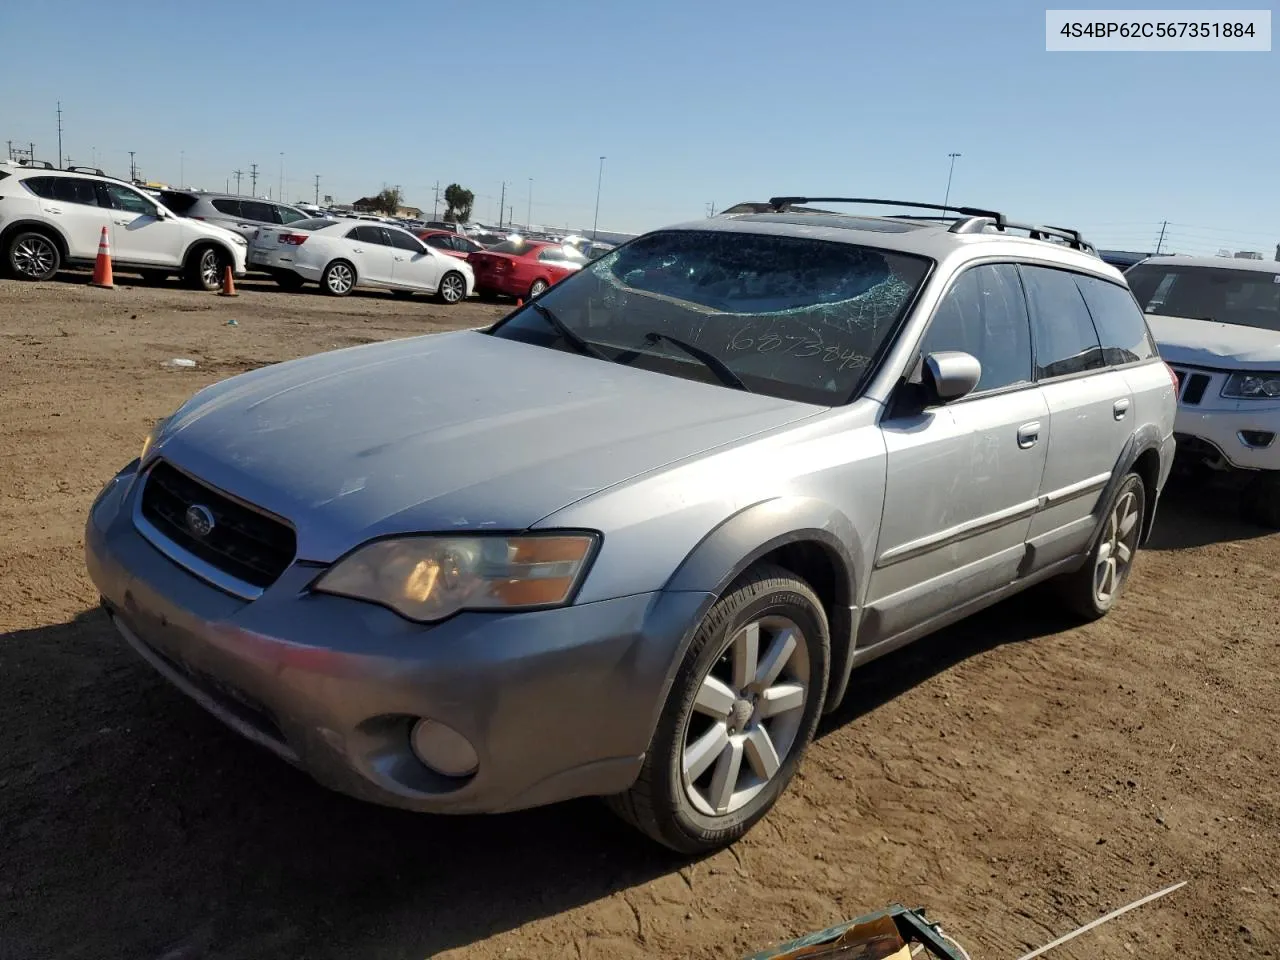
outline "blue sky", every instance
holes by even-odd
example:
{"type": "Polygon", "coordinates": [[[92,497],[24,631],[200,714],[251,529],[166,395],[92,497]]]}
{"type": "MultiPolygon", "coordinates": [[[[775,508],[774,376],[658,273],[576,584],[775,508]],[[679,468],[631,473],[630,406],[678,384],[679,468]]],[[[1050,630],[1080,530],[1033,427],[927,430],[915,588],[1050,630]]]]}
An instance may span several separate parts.
{"type": "Polygon", "coordinates": [[[1043,4],[998,0],[866,2],[862,0],[687,0],[442,3],[429,0],[179,3],[157,0],[0,2],[7,95],[0,117],[0,140],[35,141],[43,158],[56,157],[55,101],[62,100],[65,155],[127,176],[130,148],[147,177],[221,190],[233,171],[259,164],[259,193],[277,193],[282,151],[288,199],[311,198],[314,173],[339,202],[400,183],[408,202],[431,209],[433,184],[457,181],[477,193],[476,219],[494,219],[502,181],[518,222],[531,204],[535,224],[591,225],[599,157],[605,154],[600,229],[637,231],[701,216],[712,201],[719,207],[781,193],[842,193],[942,202],[949,152],[957,151],[952,202],[995,207],[1016,218],[1080,227],[1100,245],[1149,250],[1164,219],[1173,248],[1192,253],[1247,247],[1272,255],[1280,236],[1280,129],[1273,107],[1280,84],[1280,53],[1046,53],[1043,4]]]}

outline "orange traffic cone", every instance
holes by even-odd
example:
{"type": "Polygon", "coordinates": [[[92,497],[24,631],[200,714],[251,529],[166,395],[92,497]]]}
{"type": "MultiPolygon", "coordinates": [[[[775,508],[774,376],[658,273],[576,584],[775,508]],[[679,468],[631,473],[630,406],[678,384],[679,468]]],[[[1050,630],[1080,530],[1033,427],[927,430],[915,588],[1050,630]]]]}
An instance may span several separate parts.
{"type": "Polygon", "coordinates": [[[219,292],[219,296],[224,296],[233,297],[238,296],[234,283],[232,267],[229,265],[225,268],[222,288],[219,292]]]}
{"type": "Polygon", "coordinates": [[[517,298],[517,307],[522,307],[523,305],[523,299],[521,298],[517,298]]]}
{"type": "Polygon", "coordinates": [[[94,286],[107,289],[114,289],[111,257],[108,236],[107,228],[104,224],[101,232],[100,241],[91,283],[94,286]]]}

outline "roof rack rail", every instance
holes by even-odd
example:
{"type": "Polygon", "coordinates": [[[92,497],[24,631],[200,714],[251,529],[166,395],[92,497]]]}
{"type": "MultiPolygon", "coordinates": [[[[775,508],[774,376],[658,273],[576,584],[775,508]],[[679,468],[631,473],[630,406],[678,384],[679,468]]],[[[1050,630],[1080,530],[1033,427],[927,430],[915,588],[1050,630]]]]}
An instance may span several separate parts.
{"type": "Polygon", "coordinates": [[[1007,221],[1000,222],[994,218],[986,216],[972,216],[956,222],[950,227],[950,232],[958,234],[970,234],[983,232],[989,228],[1002,232],[1014,230],[1027,232],[1029,239],[1047,241],[1064,241],[1071,248],[1095,254],[1096,248],[1082,237],[1078,230],[1048,225],[1033,225],[1007,221]]]}
{"type": "Polygon", "coordinates": [[[945,212],[950,211],[962,216],[980,216],[993,218],[1000,223],[1004,223],[1006,218],[1000,212],[977,208],[871,198],[827,197],[779,196],[770,199],[769,205],[774,212],[782,212],[796,204],[821,202],[826,203],[855,203],[941,211],[945,212]]]}
{"type": "Polygon", "coordinates": [[[31,167],[45,169],[56,169],[51,162],[42,160],[28,159],[23,158],[16,161],[18,166],[31,167]]]}
{"type": "Polygon", "coordinates": [[[107,176],[100,168],[80,165],[70,165],[63,169],[68,172],[74,172],[91,174],[104,177],[107,176]]]}

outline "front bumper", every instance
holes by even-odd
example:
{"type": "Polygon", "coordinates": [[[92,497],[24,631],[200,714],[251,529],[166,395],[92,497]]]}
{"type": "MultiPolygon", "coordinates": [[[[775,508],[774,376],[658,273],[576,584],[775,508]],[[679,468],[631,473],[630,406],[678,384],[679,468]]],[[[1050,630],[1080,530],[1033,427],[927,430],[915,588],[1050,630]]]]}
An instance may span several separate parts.
{"type": "Polygon", "coordinates": [[[1280,405],[1254,401],[1240,401],[1234,409],[1203,409],[1184,405],[1179,407],[1175,425],[1175,434],[1195,438],[1216,448],[1230,465],[1239,469],[1254,470],[1280,470],[1280,405]],[[1271,441],[1265,446],[1252,446],[1244,440],[1257,433],[1271,434],[1271,441]]]}
{"type": "Polygon", "coordinates": [[[161,554],[132,526],[136,463],[117,476],[96,499],[86,527],[86,564],[108,612],[134,649],[166,677],[234,729],[299,766],[330,788],[373,802],[423,811],[467,813],[520,809],[579,796],[620,792],[634,782],[683,643],[713,599],[705,593],[649,593],[552,610],[505,614],[462,614],[433,627],[414,625],[375,605],[307,592],[319,568],[297,562],[256,601],[246,602],[206,583],[161,554]],[[445,723],[468,739],[480,757],[477,771],[467,778],[444,778],[417,759],[410,746],[410,732],[417,717],[445,723]]]}

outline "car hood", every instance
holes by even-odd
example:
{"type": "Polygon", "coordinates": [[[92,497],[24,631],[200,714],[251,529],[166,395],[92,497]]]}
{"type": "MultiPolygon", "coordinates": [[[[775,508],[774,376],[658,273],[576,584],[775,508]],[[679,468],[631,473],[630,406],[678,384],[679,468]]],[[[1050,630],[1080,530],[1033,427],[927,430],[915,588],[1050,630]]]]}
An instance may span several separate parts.
{"type": "Polygon", "coordinates": [[[1147,323],[1158,344],[1162,358],[1169,362],[1223,369],[1266,370],[1280,369],[1280,332],[1252,327],[1179,317],[1147,314],[1147,323]]]}
{"type": "Polygon", "coordinates": [[[209,484],[289,520],[297,527],[299,559],[328,562],[370,537],[393,533],[484,529],[522,530],[576,500],[663,466],[821,412],[825,408],[731,390],[466,330],[333,351],[265,368],[218,383],[196,395],[168,421],[155,447],[157,454],[209,484]]]}

